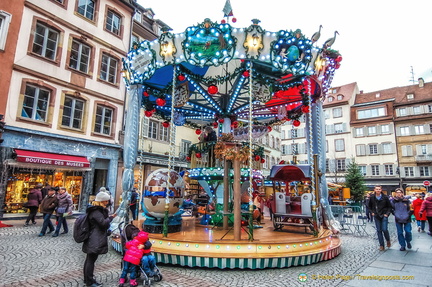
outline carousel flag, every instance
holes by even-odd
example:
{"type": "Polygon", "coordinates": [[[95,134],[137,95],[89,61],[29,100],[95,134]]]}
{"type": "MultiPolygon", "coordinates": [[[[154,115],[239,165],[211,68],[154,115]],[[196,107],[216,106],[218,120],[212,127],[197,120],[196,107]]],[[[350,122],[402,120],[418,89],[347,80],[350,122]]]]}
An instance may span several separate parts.
{"type": "Polygon", "coordinates": [[[230,3],[230,0],[226,0],[226,1],[225,5],[223,9],[224,15],[225,17],[229,16],[233,16],[232,7],[230,3]]]}

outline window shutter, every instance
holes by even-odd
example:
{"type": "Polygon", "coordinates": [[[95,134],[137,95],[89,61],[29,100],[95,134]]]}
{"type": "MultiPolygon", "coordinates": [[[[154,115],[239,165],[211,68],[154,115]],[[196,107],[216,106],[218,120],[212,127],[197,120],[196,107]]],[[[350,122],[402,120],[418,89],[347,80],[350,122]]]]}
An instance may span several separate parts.
{"type": "Polygon", "coordinates": [[[394,127],[393,123],[389,123],[389,133],[392,134],[394,133],[394,127]]]}
{"type": "Polygon", "coordinates": [[[330,159],[329,162],[329,171],[331,172],[335,172],[336,168],[336,164],[335,159],[330,159]]]}
{"type": "Polygon", "coordinates": [[[379,154],[383,154],[383,149],[382,144],[378,144],[377,147],[377,153],[379,154]]]}
{"type": "Polygon", "coordinates": [[[412,156],[413,154],[413,150],[411,145],[408,145],[407,148],[407,156],[412,156]]]}
{"type": "Polygon", "coordinates": [[[292,130],[291,129],[286,131],[287,132],[286,136],[286,139],[291,139],[292,137],[292,130]]]}
{"type": "Polygon", "coordinates": [[[428,155],[432,154],[432,144],[427,144],[427,153],[428,155]]]}
{"type": "Polygon", "coordinates": [[[305,137],[305,129],[303,128],[299,129],[298,130],[298,137],[305,137]]]}
{"type": "Polygon", "coordinates": [[[285,147],[287,148],[286,153],[288,155],[292,155],[292,145],[290,144],[285,147]]]}
{"type": "Polygon", "coordinates": [[[342,123],[342,131],[345,132],[347,131],[347,127],[346,123],[342,123]]]}
{"type": "Polygon", "coordinates": [[[424,124],[424,133],[426,134],[430,134],[430,129],[429,124],[424,124]]]}
{"type": "Polygon", "coordinates": [[[396,153],[396,147],[395,143],[391,143],[391,152],[392,154],[396,153]]]}
{"type": "Polygon", "coordinates": [[[141,124],[141,132],[142,132],[141,136],[147,138],[148,138],[149,121],[149,118],[144,116],[142,119],[141,124]]]}
{"type": "Polygon", "coordinates": [[[416,145],[416,155],[422,155],[422,152],[421,145],[416,145]]]}
{"type": "Polygon", "coordinates": [[[329,125],[325,125],[325,133],[328,134],[330,133],[330,129],[329,125]]]}
{"type": "Polygon", "coordinates": [[[285,139],[285,132],[287,131],[283,130],[281,132],[281,139],[285,139]]]}
{"type": "Polygon", "coordinates": [[[376,133],[379,134],[377,135],[382,134],[382,132],[381,125],[377,125],[376,128],[376,133]]]}

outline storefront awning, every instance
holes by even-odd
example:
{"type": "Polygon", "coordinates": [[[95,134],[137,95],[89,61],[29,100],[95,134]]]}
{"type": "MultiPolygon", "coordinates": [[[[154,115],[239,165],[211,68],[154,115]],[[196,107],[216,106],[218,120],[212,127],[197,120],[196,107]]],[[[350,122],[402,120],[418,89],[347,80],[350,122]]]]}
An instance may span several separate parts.
{"type": "Polygon", "coordinates": [[[16,162],[21,162],[35,164],[50,165],[66,167],[77,168],[86,168],[90,167],[90,163],[86,157],[47,153],[41,152],[31,151],[25,150],[15,149],[16,157],[16,162]]]}

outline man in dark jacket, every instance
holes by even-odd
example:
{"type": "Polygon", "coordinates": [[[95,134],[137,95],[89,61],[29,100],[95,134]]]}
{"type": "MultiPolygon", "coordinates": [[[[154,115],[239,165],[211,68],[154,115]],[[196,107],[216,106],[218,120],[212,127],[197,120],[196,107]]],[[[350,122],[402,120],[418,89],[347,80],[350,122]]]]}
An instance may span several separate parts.
{"type": "Polygon", "coordinates": [[[132,214],[132,219],[135,220],[136,220],[138,216],[137,210],[139,194],[137,192],[135,188],[133,188],[131,192],[131,197],[130,201],[129,208],[132,214]]]}
{"type": "Polygon", "coordinates": [[[411,250],[412,246],[411,244],[412,238],[412,231],[410,209],[410,201],[404,197],[403,190],[398,187],[395,191],[395,197],[391,201],[395,218],[396,225],[399,244],[401,244],[400,251],[405,251],[406,247],[411,250]],[[405,230],[405,235],[403,234],[405,230]]]}
{"type": "Polygon", "coordinates": [[[110,199],[110,195],[105,192],[99,192],[96,196],[95,200],[90,207],[86,210],[90,224],[89,238],[83,243],[82,250],[87,256],[84,265],[84,282],[86,286],[93,287],[102,286],[94,278],[94,269],[95,263],[100,254],[106,254],[108,251],[108,243],[107,232],[110,226],[111,221],[116,215],[115,213],[109,217],[108,212],[106,207],[109,203],[110,199]]]}
{"type": "Polygon", "coordinates": [[[40,204],[42,200],[42,195],[41,191],[42,187],[42,184],[38,183],[33,189],[31,189],[27,197],[27,203],[26,207],[29,208],[30,211],[25,223],[25,226],[28,226],[30,221],[31,220],[33,224],[36,224],[35,218],[40,204]]]}
{"type": "Polygon", "coordinates": [[[55,190],[50,188],[48,191],[48,193],[42,201],[40,208],[40,210],[43,214],[43,218],[44,220],[41,232],[40,231],[39,237],[44,236],[46,232],[47,228],[49,228],[48,234],[54,231],[55,229],[51,221],[51,216],[58,204],[58,200],[56,194],[55,195],[55,190]]]}
{"type": "Polygon", "coordinates": [[[391,243],[389,234],[388,229],[388,218],[392,211],[392,207],[388,196],[382,193],[382,187],[378,185],[374,187],[374,194],[370,198],[369,204],[369,208],[375,220],[375,224],[378,236],[378,240],[380,245],[379,249],[384,251],[384,238],[386,239],[387,247],[391,247],[391,243]]]}

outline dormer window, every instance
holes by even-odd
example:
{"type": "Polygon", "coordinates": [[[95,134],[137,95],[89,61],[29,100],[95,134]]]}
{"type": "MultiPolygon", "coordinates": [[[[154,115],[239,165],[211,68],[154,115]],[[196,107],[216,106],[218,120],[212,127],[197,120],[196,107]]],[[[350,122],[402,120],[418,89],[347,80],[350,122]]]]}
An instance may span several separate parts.
{"type": "Polygon", "coordinates": [[[340,95],[337,95],[337,100],[343,100],[344,96],[342,94],[338,94],[340,95]]]}
{"type": "Polygon", "coordinates": [[[376,93],[375,97],[376,95],[376,98],[378,98],[380,97],[380,93],[376,93]]]}
{"type": "Polygon", "coordinates": [[[330,96],[329,98],[328,96],[328,102],[333,102],[334,98],[335,97],[330,96]]]}
{"type": "Polygon", "coordinates": [[[412,94],[407,94],[407,99],[409,100],[413,100],[414,98],[414,94],[410,93],[412,94]]]}

